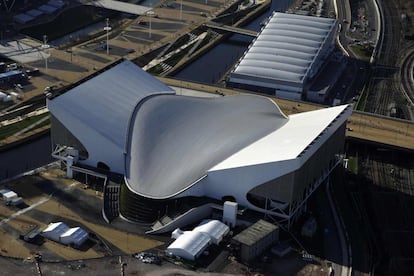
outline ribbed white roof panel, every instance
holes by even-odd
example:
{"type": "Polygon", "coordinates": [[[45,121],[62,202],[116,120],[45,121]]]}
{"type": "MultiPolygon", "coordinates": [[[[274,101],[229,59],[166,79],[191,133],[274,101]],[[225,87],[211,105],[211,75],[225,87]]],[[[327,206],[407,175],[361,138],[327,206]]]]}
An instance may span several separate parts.
{"type": "Polygon", "coordinates": [[[256,60],[260,61],[261,60],[271,62],[279,62],[281,63],[295,65],[303,67],[307,66],[310,62],[306,61],[306,60],[295,57],[284,55],[278,55],[266,53],[257,53],[254,58],[250,57],[245,57],[243,61],[250,60],[256,60]]]}
{"type": "Polygon", "coordinates": [[[267,26],[270,28],[277,28],[283,30],[289,30],[287,31],[294,29],[294,30],[306,33],[309,33],[322,36],[326,35],[327,31],[323,29],[314,28],[309,26],[310,25],[296,25],[281,23],[274,22],[272,23],[269,22],[267,26]]]}
{"type": "Polygon", "coordinates": [[[254,58],[258,54],[271,54],[276,56],[277,55],[288,57],[301,59],[305,61],[311,61],[313,56],[313,54],[311,54],[295,51],[291,49],[276,49],[269,47],[271,46],[267,47],[264,45],[255,45],[255,47],[250,49],[249,53],[252,55],[245,56],[245,58],[249,57],[254,58]]]}
{"type": "MultiPolygon", "coordinates": [[[[280,49],[284,49],[291,50],[303,53],[313,54],[314,55],[317,51],[319,47],[318,48],[314,47],[310,47],[298,44],[294,44],[286,42],[283,41],[283,38],[277,41],[275,40],[270,40],[258,41],[259,43],[258,42],[259,47],[270,47],[276,50],[280,49]]],[[[255,46],[253,43],[253,47],[255,46]]]]}
{"type": "Polygon", "coordinates": [[[274,13],[271,19],[245,54],[233,72],[240,79],[244,75],[249,78],[254,77],[261,82],[266,82],[266,80],[302,83],[307,76],[311,67],[325,43],[327,38],[335,28],[336,23],[336,19],[325,18],[279,13],[274,13]]]}
{"type": "Polygon", "coordinates": [[[272,69],[283,70],[290,73],[302,74],[306,73],[303,71],[305,70],[303,67],[296,65],[279,62],[262,60],[251,59],[253,60],[246,59],[241,62],[241,65],[246,66],[253,66],[259,67],[259,66],[264,69],[272,69]]]}
{"type": "Polygon", "coordinates": [[[238,71],[237,70],[237,74],[253,76],[260,78],[275,79],[289,80],[293,82],[301,82],[303,77],[303,75],[302,74],[289,72],[285,70],[273,68],[269,69],[270,68],[266,68],[254,66],[242,65],[244,66],[238,66],[240,67],[238,71]]]}
{"type": "Polygon", "coordinates": [[[297,37],[285,36],[278,36],[265,34],[261,34],[262,37],[268,41],[273,42],[273,41],[287,43],[295,45],[300,45],[312,48],[319,47],[320,43],[320,41],[310,40],[306,38],[297,37]]]}
{"type": "Polygon", "coordinates": [[[261,35],[267,34],[265,35],[280,36],[291,36],[305,38],[309,40],[318,41],[320,41],[324,36],[322,35],[309,33],[305,33],[298,31],[291,30],[275,29],[264,29],[261,33],[261,35]]]}

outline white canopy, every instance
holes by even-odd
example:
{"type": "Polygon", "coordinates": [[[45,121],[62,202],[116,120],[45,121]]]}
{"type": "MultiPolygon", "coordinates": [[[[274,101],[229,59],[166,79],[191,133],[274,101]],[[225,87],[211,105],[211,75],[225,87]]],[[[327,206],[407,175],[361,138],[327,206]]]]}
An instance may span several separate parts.
{"type": "Polygon", "coordinates": [[[74,227],[76,228],[72,228],[67,231],[60,236],[60,241],[64,244],[74,244],[78,246],[82,244],[88,237],[88,233],[83,229],[79,227],[74,227]]]}
{"type": "Polygon", "coordinates": [[[219,244],[225,235],[229,233],[230,230],[228,226],[218,220],[203,220],[198,226],[193,229],[193,231],[195,231],[207,234],[211,239],[212,243],[217,244],[219,244]]]}
{"type": "Polygon", "coordinates": [[[47,227],[47,228],[42,231],[42,236],[44,236],[44,237],[57,242],[60,242],[60,237],[61,235],[69,230],[69,227],[65,224],[62,222],[58,222],[54,223],[50,223],[47,227]]]}
{"type": "Polygon", "coordinates": [[[211,241],[210,237],[206,234],[196,231],[185,231],[182,235],[177,238],[166,250],[167,254],[171,254],[189,260],[194,260],[207,248],[211,241]]]}

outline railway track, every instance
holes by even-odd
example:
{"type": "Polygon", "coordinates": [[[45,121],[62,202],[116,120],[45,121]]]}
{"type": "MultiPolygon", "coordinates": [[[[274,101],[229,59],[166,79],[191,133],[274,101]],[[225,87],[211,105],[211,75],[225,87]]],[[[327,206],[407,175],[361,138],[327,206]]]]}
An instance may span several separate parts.
{"type": "Polygon", "coordinates": [[[398,10],[392,0],[377,0],[380,7],[381,21],[381,34],[380,41],[375,61],[372,67],[372,71],[371,78],[368,85],[368,98],[365,110],[367,112],[388,116],[396,115],[392,112],[398,108],[398,97],[400,97],[399,88],[396,84],[397,84],[398,71],[396,65],[400,49],[401,31],[401,27],[398,10]]]}
{"type": "Polygon", "coordinates": [[[408,53],[405,57],[402,63],[400,71],[401,85],[401,89],[406,99],[411,106],[414,107],[414,50],[412,50],[408,52],[408,53]]]}

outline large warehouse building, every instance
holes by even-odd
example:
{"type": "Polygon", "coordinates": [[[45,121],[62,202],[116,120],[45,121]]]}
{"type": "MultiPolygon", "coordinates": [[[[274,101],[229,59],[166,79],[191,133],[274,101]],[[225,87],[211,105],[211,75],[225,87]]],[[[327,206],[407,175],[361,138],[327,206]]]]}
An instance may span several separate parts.
{"type": "Polygon", "coordinates": [[[316,75],[330,53],[332,52],[337,29],[337,19],[289,14],[275,12],[256,38],[242,57],[229,77],[228,84],[230,86],[247,89],[257,92],[261,92],[275,95],[279,97],[298,100],[303,98],[303,93],[306,89],[309,80],[316,75]]]}
{"type": "Polygon", "coordinates": [[[191,218],[200,219],[201,214],[205,214],[206,207],[219,204],[226,200],[237,202],[239,206],[283,220],[289,225],[295,216],[304,208],[306,200],[340,160],[339,156],[343,148],[346,121],[352,111],[352,107],[346,105],[286,116],[272,100],[266,97],[251,95],[224,96],[207,98],[176,95],[173,89],[165,85],[129,61],[122,61],[57,95],[52,92],[48,94],[48,107],[51,113],[52,129],[53,156],[65,162],[69,176],[75,171],[100,176],[105,175],[106,187],[120,186],[117,194],[103,198],[109,201],[103,206],[111,206],[122,217],[132,222],[145,223],[154,223],[163,231],[171,230],[191,222],[191,218]],[[114,184],[107,176],[114,174],[121,176],[122,181],[114,184]]]}

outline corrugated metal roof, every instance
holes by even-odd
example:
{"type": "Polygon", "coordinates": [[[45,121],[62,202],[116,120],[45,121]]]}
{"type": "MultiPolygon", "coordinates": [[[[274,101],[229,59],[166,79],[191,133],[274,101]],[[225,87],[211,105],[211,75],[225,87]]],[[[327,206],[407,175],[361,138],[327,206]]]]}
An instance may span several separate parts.
{"type": "Polygon", "coordinates": [[[315,61],[318,52],[323,46],[328,36],[332,31],[336,23],[336,19],[306,16],[292,14],[274,13],[272,17],[249,49],[243,57],[233,72],[239,78],[243,75],[256,77],[259,80],[265,81],[265,79],[278,80],[302,83],[309,73],[309,69],[315,61]],[[273,59],[268,55],[282,56],[286,59],[277,58],[273,59]]]}

